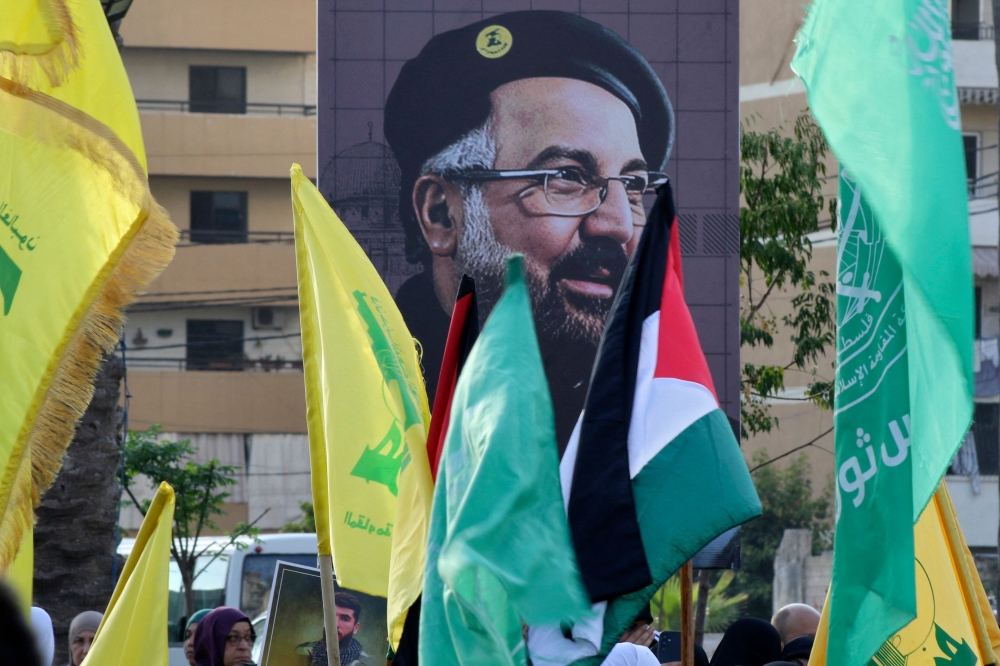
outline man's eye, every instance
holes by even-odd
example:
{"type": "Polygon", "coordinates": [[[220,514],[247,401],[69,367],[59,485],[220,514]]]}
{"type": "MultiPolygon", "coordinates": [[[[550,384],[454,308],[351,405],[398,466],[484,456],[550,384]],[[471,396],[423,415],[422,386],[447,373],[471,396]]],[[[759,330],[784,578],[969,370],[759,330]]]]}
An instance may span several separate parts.
{"type": "Polygon", "coordinates": [[[575,184],[586,185],[590,183],[591,179],[587,173],[582,170],[574,168],[567,169],[560,169],[557,176],[554,177],[571,182],[575,184]]]}

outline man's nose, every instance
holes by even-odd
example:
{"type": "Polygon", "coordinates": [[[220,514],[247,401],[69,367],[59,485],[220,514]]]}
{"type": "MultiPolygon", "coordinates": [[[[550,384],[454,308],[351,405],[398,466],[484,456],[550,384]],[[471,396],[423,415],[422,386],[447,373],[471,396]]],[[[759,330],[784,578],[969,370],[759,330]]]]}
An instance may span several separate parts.
{"type": "Polygon", "coordinates": [[[585,217],[580,228],[581,235],[594,236],[606,236],[623,245],[632,238],[634,231],[632,208],[623,183],[613,180],[608,183],[608,192],[603,202],[591,213],[585,217]]]}

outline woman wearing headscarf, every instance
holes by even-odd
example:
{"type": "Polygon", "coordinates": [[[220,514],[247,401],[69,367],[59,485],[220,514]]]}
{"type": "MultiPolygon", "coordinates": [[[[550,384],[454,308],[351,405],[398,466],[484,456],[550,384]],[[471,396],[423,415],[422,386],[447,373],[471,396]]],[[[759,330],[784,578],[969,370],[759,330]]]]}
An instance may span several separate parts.
{"type": "Polygon", "coordinates": [[[781,649],[781,640],[777,630],[767,621],[756,618],[743,618],[733,623],[726,631],[711,660],[711,666],[761,666],[780,659],[781,649]]]}
{"type": "Polygon", "coordinates": [[[86,611],[77,615],[71,622],[68,637],[69,641],[70,657],[69,666],[81,666],[90,649],[98,628],[104,615],[96,611],[86,611]]]}
{"type": "Polygon", "coordinates": [[[188,620],[186,625],[183,644],[184,652],[190,666],[196,666],[194,651],[194,640],[198,624],[212,609],[202,609],[192,614],[188,620]]]}
{"type": "Polygon", "coordinates": [[[198,624],[194,639],[194,653],[196,666],[238,666],[251,663],[251,651],[256,638],[249,618],[242,612],[234,608],[224,606],[211,610],[198,624]]]}

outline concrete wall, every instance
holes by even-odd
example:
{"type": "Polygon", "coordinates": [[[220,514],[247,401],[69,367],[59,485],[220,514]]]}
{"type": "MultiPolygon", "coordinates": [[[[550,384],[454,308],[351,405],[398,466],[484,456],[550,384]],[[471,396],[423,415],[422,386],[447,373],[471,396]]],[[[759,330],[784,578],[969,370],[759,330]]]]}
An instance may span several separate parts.
{"type": "Polygon", "coordinates": [[[209,2],[193,0],[162,0],[157,2],[136,2],[131,8],[121,30],[125,43],[131,47],[164,47],[171,48],[267,51],[308,53],[315,52],[316,22],[316,5],[314,0],[213,0],[209,2]]]}
{"type": "Polygon", "coordinates": [[[786,529],[779,547],[775,555],[773,591],[773,613],[790,603],[804,603],[821,611],[832,577],[832,551],[826,551],[816,556],[812,555],[812,537],[810,529],[786,529]]]}
{"type": "Polygon", "coordinates": [[[315,55],[311,53],[282,53],[250,51],[199,50],[160,48],[139,48],[126,46],[121,53],[135,97],[141,104],[143,100],[170,100],[187,101],[189,96],[189,65],[241,66],[246,68],[247,103],[315,105],[315,55]]]}
{"type": "Polygon", "coordinates": [[[290,182],[286,174],[286,178],[202,178],[178,176],[154,176],[150,178],[150,188],[158,203],[167,209],[174,224],[181,229],[190,229],[190,194],[192,190],[207,191],[248,191],[248,231],[253,232],[264,231],[273,232],[278,231],[292,233],[293,221],[290,193],[290,182]]]}
{"type": "Polygon", "coordinates": [[[315,178],[316,160],[316,119],[312,117],[263,116],[219,114],[140,112],[150,175],[288,178],[292,162],[300,163],[307,177],[315,178]]]}

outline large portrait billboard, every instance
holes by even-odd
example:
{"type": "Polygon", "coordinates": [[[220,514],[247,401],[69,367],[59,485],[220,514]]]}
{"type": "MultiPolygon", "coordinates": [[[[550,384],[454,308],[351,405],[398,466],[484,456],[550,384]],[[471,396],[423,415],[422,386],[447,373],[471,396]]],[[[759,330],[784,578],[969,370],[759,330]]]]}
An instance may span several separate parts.
{"type": "Polygon", "coordinates": [[[452,306],[462,274],[474,277],[483,320],[502,292],[504,256],[515,251],[525,255],[539,340],[556,414],[557,437],[562,451],[581,410],[599,339],[622,273],[644,227],[652,187],[669,177],[677,204],[688,300],[723,408],[733,421],[739,418],[738,233],[738,3],[734,0],[319,0],[319,188],[360,242],[392,291],[411,331],[421,344],[429,398],[433,399],[452,306]]]}

